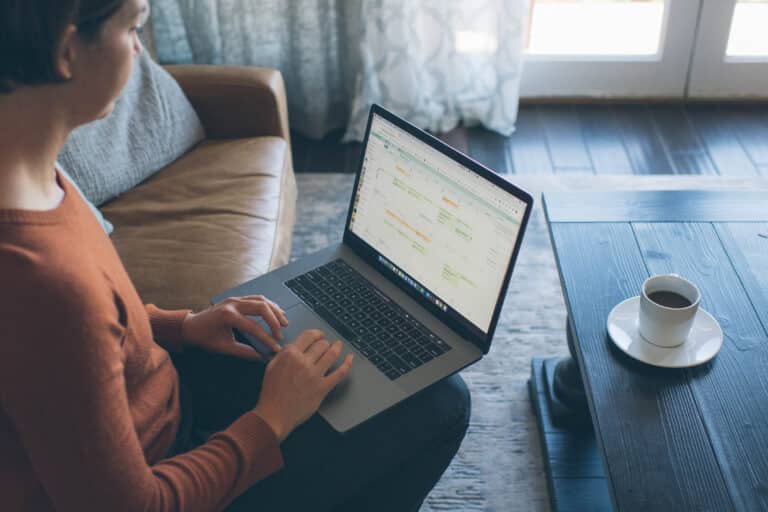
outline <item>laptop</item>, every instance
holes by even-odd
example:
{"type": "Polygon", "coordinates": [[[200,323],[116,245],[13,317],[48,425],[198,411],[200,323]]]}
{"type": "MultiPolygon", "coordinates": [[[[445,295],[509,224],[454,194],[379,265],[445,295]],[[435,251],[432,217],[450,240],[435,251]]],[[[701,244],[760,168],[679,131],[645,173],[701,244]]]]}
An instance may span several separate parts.
{"type": "MultiPolygon", "coordinates": [[[[345,346],[333,370],[350,351],[356,356],[348,377],[327,395],[318,412],[337,431],[346,432],[436,382],[480,360],[488,352],[533,203],[531,196],[485,167],[376,104],[371,109],[342,242],[291,263],[213,297],[213,304],[231,296],[263,294],[286,310],[289,326],[283,329],[282,344],[289,343],[305,329],[322,329],[330,342],[340,338],[345,346]]],[[[269,357],[272,352],[249,334],[236,331],[234,335],[269,357]]]]}

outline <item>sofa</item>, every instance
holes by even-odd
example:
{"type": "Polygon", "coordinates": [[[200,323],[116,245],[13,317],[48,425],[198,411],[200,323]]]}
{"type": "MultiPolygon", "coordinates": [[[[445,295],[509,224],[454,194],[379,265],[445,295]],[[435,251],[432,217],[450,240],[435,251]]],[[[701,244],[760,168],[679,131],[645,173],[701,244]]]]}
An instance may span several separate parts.
{"type": "Polygon", "coordinates": [[[182,157],[134,188],[100,206],[104,215],[114,226],[112,240],[142,300],[168,309],[189,308],[199,310],[208,306],[213,295],[287,263],[290,255],[292,230],[295,222],[297,192],[292,160],[285,91],[282,76],[279,71],[264,68],[182,65],[165,67],[185,92],[205,129],[207,138],[182,157]]]}

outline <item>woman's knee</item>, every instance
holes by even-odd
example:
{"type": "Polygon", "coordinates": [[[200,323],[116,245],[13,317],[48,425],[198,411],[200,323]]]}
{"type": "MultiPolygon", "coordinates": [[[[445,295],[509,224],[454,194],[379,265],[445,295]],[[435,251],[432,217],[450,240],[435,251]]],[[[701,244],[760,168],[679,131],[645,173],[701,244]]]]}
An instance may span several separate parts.
{"type": "Polygon", "coordinates": [[[440,430],[445,432],[447,436],[453,435],[463,437],[468,427],[471,414],[471,394],[465,382],[459,374],[454,375],[431,386],[425,390],[424,402],[429,409],[430,416],[440,422],[440,430]]]}

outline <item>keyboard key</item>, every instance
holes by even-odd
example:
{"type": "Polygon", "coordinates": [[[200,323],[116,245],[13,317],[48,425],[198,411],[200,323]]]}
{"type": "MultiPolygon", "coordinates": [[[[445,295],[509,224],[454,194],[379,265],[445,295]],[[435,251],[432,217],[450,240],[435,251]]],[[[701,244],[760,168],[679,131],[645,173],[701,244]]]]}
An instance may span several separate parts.
{"type": "Polygon", "coordinates": [[[421,357],[427,354],[428,354],[426,350],[423,345],[419,345],[417,349],[413,351],[413,354],[417,356],[417,357],[421,357]]]}
{"type": "Polygon", "coordinates": [[[404,361],[396,354],[392,353],[387,356],[387,361],[397,370],[402,374],[408,372],[410,369],[409,365],[404,361]]]}
{"type": "Polygon", "coordinates": [[[348,340],[352,340],[355,336],[353,332],[344,325],[337,321],[335,317],[323,306],[318,306],[314,308],[315,312],[331,325],[341,336],[348,340]]]}
{"type": "Polygon", "coordinates": [[[394,379],[448,351],[451,347],[432,333],[413,317],[385,298],[345,262],[339,259],[285,282],[285,284],[389,378],[394,379]]]}
{"type": "Polygon", "coordinates": [[[446,352],[452,348],[444,341],[439,338],[434,338],[436,339],[432,341],[441,349],[443,353],[446,352]]]}
{"type": "Polygon", "coordinates": [[[425,364],[435,358],[430,354],[426,352],[422,355],[417,356],[421,362],[421,364],[425,364]]]}
{"type": "Polygon", "coordinates": [[[392,370],[384,372],[387,377],[391,380],[395,380],[401,376],[401,375],[398,371],[394,370],[392,370]]]}
{"type": "Polygon", "coordinates": [[[412,353],[422,347],[420,345],[414,342],[411,342],[404,345],[403,344],[404,350],[406,352],[412,353]]]}
{"type": "Polygon", "coordinates": [[[369,344],[373,347],[378,351],[383,351],[390,347],[388,343],[383,341],[380,337],[376,336],[369,336],[369,344]]]}
{"type": "Polygon", "coordinates": [[[406,353],[400,355],[404,362],[410,366],[410,368],[414,368],[419,367],[420,363],[419,359],[412,354],[410,353],[406,353]]]}

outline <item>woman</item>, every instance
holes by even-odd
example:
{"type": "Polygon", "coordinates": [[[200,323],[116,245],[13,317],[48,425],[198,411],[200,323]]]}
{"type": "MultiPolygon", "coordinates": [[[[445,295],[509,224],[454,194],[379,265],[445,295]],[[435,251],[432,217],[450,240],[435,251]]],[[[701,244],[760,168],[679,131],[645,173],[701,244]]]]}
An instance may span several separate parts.
{"type": "Polygon", "coordinates": [[[275,340],[288,322],[280,306],[259,295],[230,299],[200,312],[168,311],[142,304],[111,243],[72,186],[53,164],[70,131],[109,114],[141,49],[136,33],[148,17],[148,0],[3,0],[0,4],[0,311],[0,510],[96,510],[101,511],[222,510],[290,510],[310,507],[314,510],[416,510],[457,451],[469,419],[469,394],[459,376],[443,381],[346,435],[337,434],[314,413],[327,393],[347,376],[352,363],[351,355],[329,374],[340,353],[341,342],[329,343],[319,330],[306,331],[281,349],[275,340]],[[252,333],[277,351],[266,367],[255,350],[232,339],[233,326],[252,333]],[[271,336],[245,315],[260,315],[271,328],[271,336]]]}

